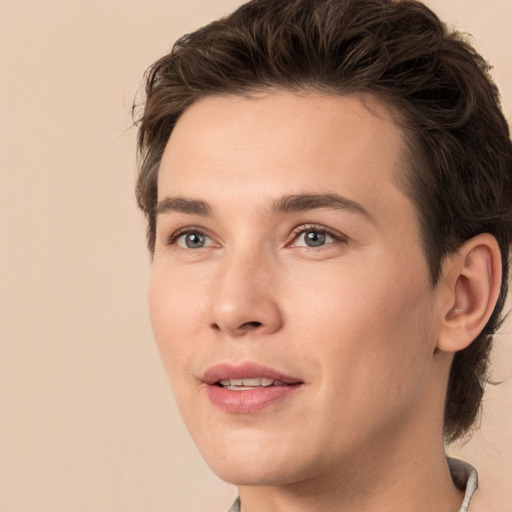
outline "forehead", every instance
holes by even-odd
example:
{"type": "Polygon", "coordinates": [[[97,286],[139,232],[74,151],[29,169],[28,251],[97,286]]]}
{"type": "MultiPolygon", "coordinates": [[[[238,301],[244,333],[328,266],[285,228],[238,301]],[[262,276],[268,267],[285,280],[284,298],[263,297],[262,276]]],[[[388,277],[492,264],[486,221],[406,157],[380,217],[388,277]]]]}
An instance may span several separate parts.
{"type": "Polygon", "coordinates": [[[198,101],[186,110],[176,125],[165,149],[159,172],[159,199],[171,194],[211,199],[218,202],[235,201],[250,194],[252,198],[265,198],[288,194],[311,192],[335,192],[353,200],[374,206],[391,200],[398,194],[403,195],[395,184],[404,166],[404,142],[402,133],[388,109],[374,97],[366,95],[293,94],[289,92],[274,92],[249,97],[231,96],[206,97],[198,101]]]}

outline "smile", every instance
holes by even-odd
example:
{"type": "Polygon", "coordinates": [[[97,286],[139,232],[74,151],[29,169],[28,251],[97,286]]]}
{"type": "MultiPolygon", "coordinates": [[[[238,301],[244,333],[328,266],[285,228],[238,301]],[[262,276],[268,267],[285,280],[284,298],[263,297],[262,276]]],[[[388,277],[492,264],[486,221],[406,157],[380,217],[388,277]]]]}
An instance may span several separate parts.
{"type": "Polygon", "coordinates": [[[275,380],[268,378],[263,378],[253,377],[255,378],[235,379],[222,380],[216,383],[217,385],[230,390],[240,391],[243,390],[250,390],[261,387],[280,386],[286,386],[291,385],[279,380],[275,380]]]}
{"type": "Polygon", "coordinates": [[[288,376],[270,368],[253,363],[245,363],[238,366],[226,364],[215,365],[205,372],[202,378],[210,402],[217,408],[224,412],[232,414],[253,414],[276,403],[288,398],[303,386],[304,382],[297,378],[288,376]]]}

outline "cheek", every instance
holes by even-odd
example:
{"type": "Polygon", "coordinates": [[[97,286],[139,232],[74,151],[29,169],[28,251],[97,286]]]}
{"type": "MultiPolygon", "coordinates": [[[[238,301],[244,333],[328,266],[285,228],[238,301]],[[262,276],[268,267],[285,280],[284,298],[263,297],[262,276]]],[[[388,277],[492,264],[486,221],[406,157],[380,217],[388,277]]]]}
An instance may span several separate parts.
{"type": "Polygon", "coordinates": [[[156,342],[166,369],[170,378],[175,371],[186,367],[186,362],[191,356],[194,350],[189,340],[194,339],[200,325],[200,319],[204,310],[204,294],[198,293],[197,287],[188,285],[186,280],[180,278],[170,269],[166,269],[156,266],[152,270],[149,291],[149,304],[151,324],[156,342]]]}
{"type": "Polygon", "coordinates": [[[426,369],[433,338],[430,317],[430,287],[424,275],[417,272],[404,272],[392,274],[382,265],[379,272],[376,266],[367,265],[363,270],[355,266],[348,269],[338,269],[328,274],[316,273],[303,279],[300,287],[295,287],[295,293],[289,298],[291,304],[290,315],[300,320],[300,338],[304,345],[304,350],[324,359],[325,364],[333,368],[333,373],[338,373],[341,366],[345,368],[345,376],[353,375],[358,380],[362,375],[373,376],[381,375],[383,379],[395,378],[399,374],[408,376],[413,372],[412,367],[422,363],[426,369]]]}
{"type": "Polygon", "coordinates": [[[411,276],[407,279],[397,275],[367,301],[367,313],[365,319],[365,329],[367,333],[365,355],[368,362],[368,374],[377,386],[382,385],[382,390],[376,389],[376,397],[381,393],[392,393],[397,401],[396,406],[400,408],[400,396],[403,405],[415,397],[420,396],[429,376],[432,354],[434,350],[432,320],[429,312],[431,308],[429,285],[416,277],[411,276]]]}

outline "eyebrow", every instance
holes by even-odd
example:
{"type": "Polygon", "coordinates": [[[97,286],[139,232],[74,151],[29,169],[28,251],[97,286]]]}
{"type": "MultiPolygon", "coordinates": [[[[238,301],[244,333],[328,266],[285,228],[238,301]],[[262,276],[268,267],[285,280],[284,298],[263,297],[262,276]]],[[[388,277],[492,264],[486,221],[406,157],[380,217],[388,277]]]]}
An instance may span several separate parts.
{"type": "Polygon", "coordinates": [[[361,214],[369,218],[371,217],[366,210],[361,204],[337,194],[329,193],[307,193],[305,194],[284,195],[272,201],[271,206],[271,211],[279,213],[288,213],[299,212],[323,208],[339,210],[347,210],[352,212],[361,214]]]}
{"type": "Polygon", "coordinates": [[[207,202],[200,200],[176,196],[177,197],[166,197],[158,202],[156,209],[156,215],[172,212],[175,212],[194,215],[193,214],[207,217],[212,215],[212,209],[207,202]]]}
{"type": "MultiPolygon", "coordinates": [[[[370,216],[366,210],[361,204],[337,194],[329,193],[305,193],[301,194],[284,195],[270,201],[270,211],[272,214],[281,213],[289,213],[302,212],[322,208],[349,211],[363,215],[370,218],[370,216]]],[[[173,212],[209,217],[213,215],[213,209],[206,201],[178,196],[168,196],[159,201],[156,208],[157,215],[173,212]]]]}

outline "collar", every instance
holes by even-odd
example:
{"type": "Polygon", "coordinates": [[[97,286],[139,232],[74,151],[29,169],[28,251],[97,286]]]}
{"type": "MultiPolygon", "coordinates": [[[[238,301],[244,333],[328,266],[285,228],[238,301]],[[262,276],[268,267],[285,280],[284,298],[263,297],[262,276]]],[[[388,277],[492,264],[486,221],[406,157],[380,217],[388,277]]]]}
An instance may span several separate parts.
{"type": "Polygon", "coordinates": [[[459,512],[467,512],[472,497],[478,486],[478,477],[476,469],[468,463],[458,459],[448,457],[447,460],[452,478],[456,486],[461,490],[465,491],[464,499],[459,512]]]}

